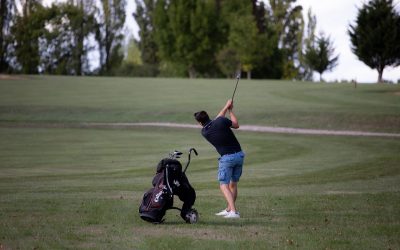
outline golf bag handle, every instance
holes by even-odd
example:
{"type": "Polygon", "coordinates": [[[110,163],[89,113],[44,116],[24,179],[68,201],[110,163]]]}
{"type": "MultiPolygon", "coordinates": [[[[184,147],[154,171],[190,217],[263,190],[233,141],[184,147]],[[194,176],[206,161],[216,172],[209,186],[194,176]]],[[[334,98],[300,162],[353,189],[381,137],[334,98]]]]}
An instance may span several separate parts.
{"type": "Polygon", "coordinates": [[[195,148],[190,148],[188,156],[188,161],[183,172],[184,173],[185,173],[190,163],[192,150],[194,152],[197,157],[198,154],[195,148]]]}

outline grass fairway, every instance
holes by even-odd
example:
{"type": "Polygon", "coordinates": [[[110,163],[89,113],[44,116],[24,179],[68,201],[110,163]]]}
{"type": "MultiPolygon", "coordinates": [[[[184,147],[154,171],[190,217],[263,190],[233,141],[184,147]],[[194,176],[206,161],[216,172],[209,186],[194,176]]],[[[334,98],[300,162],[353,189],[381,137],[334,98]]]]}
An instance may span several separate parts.
{"type": "MultiPolygon", "coordinates": [[[[226,100],[231,97],[235,84],[235,80],[173,79],[85,77],[29,77],[29,79],[0,81],[0,121],[5,122],[151,122],[159,121],[193,123],[192,113],[202,109],[217,113],[226,100]]],[[[400,133],[400,85],[360,85],[356,90],[351,84],[323,84],[282,81],[250,81],[242,79],[239,84],[235,99],[236,113],[245,124],[306,128],[393,132],[400,133]]]]}
{"type": "MultiPolygon", "coordinates": [[[[225,206],[216,179],[217,154],[205,141],[197,130],[164,128],[102,129],[40,128],[41,123],[50,123],[167,121],[192,123],[192,112],[199,109],[217,110],[230,95],[234,82],[222,80],[194,80],[50,77],[35,77],[28,81],[0,81],[0,249],[277,249],[400,249],[400,139],[365,137],[287,135],[237,131],[238,138],[246,152],[245,168],[239,187],[238,207],[243,217],[239,220],[226,220],[213,215],[225,206]],[[168,211],[164,225],[153,225],[142,221],[138,215],[138,207],[144,192],[150,188],[156,164],[169,152],[176,149],[185,151],[193,146],[199,151],[199,157],[193,157],[187,176],[197,192],[196,208],[200,214],[200,222],[194,225],[185,224],[176,211],[168,211]]],[[[399,86],[361,86],[355,90],[349,85],[337,85],[259,81],[242,81],[237,93],[237,113],[242,123],[251,124],[315,128],[348,129],[371,131],[400,132],[399,86]]]]}

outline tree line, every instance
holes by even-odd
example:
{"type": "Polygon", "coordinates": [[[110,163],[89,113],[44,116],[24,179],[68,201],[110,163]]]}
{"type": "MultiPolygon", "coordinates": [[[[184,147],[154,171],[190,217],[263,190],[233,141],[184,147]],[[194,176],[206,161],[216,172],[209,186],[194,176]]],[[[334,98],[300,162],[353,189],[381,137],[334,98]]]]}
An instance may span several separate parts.
{"type": "Polygon", "coordinates": [[[316,17],[309,10],[308,15],[309,22],[306,28],[302,5],[297,5],[295,0],[271,0],[266,5],[264,1],[250,0],[194,0],[190,1],[180,0],[135,0],[137,8],[134,16],[140,30],[139,34],[140,38],[136,43],[141,54],[142,66],[146,68],[155,67],[160,75],[169,76],[208,77],[233,77],[239,70],[250,78],[297,79],[311,79],[313,70],[317,70],[316,64],[321,64],[321,60],[327,61],[329,65],[318,67],[320,73],[332,68],[336,65],[338,58],[334,53],[333,44],[329,37],[324,34],[315,35],[316,17]],[[322,40],[323,51],[316,45],[322,40]]]}
{"type": "MultiPolygon", "coordinates": [[[[0,0],[1,7],[0,16],[1,35],[0,40],[0,72],[32,74],[101,75],[158,76],[191,77],[231,77],[239,71],[249,78],[288,79],[311,80],[314,72],[319,72],[321,81],[323,72],[333,69],[337,65],[339,56],[335,52],[331,37],[323,32],[316,33],[316,18],[310,9],[304,17],[304,9],[294,0],[272,0],[267,1],[248,0],[135,0],[136,10],[132,13],[139,28],[139,40],[131,39],[126,53],[124,42],[126,34],[123,29],[126,17],[126,0],[68,0],[61,3],[57,2],[46,8],[40,0],[0,0]],[[90,63],[95,52],[98,56],[99,66],[93,69],[90,63]]],[[[349,26],[348,31],[353,51],[361,61],[370,67],[378,70],[381,82],[384,67],[399,65],[400,18],[394,8],[392,0],[371,0],[360,8],[355,24],[349,26]]]]}
{"type": "Polygon", "coordinates": [[[49,7],[45,7],[40,0],[1,0],[1,16],[0,25],[2,29],[0,40],[0,72],[32,74],[44,73],[49,74],[81,75],[90,74],[111,74],[115,67],[119,67],[124,57],[122,49],[124,34],[122,29],[125,22],[125,12],[126,2],[122,0],[71,0],[61,3],[54,3],[49,7]],[[99,68],[91,71],[89,53],[97,51],[99,55],[99,68]]]}

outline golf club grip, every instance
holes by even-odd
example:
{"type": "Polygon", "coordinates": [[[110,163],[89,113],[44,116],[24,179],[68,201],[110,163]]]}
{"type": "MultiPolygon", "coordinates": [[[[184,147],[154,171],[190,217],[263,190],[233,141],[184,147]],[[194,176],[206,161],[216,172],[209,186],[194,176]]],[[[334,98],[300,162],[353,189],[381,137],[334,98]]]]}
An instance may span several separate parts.
{"type": "Polygon", "coordinates": [[[195,151],[194,152],[197,157],[198,154],[195,148],[191,148],[189,151],[189,155],[191,151],[195,151]]]}
{"type": "Polygon", "coordinates": [[[184,173],[185,173],[190,163],[191,157],[191,153],[193,150],[196,156],[198,155],[198,154],[195,148],[190,148],[188,156],[188,161],[183,172],[184,173]]]}

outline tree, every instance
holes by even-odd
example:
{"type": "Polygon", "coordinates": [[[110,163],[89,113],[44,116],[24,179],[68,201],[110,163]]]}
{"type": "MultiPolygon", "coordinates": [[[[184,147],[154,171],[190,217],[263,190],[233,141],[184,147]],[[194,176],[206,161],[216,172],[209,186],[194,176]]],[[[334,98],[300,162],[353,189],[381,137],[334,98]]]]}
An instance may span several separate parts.
{"type": "Polygon", "coordinates": [[[69,3],[65,5],[65,13],[69,21],[69,25],[71,28],[71,39],[74,44],[73,51],[72,55],[74,64],[74,74],[81,75],[89,71],[89,65],[87,57],[88,52],[92,49],[88,44],[88,42],[85,43],[94,28],[96,23],[94,17],[96,8],[93,0],[69,0],[69,3]]]}
{"type": "Polygon", "coordinates": [[[247,78],[251,80],[251,73],[255,66],[256,65],[261,62],[262,58],[266,51],[264,46],[267,42],[266,41],[266,37],[259,34],[256,23],[253,16],[251,12],[247,14],[238,14],[237,16],[233,15],[233,19],[230,25],[229,40],[229,47],[234,49],[236,52],[240,62],[242,70],[247,73],[247,78]]]}
{"type": "Polygon", "coordinates": [[[218,52],[216,60],[219,68],[226,77],[229,78],[235,77],[235,73],[237,73],[240,69],[240,62],[237,55],[235,50],[231,48],[224,48],[218,52]]]}
{"type": "Polygon", "coordinates": [[[40,45],[39,40],[43,37],[44,29],[47,17],[47,10],[42,6],[41,1],[31,0],[33,1],[25,1],[22,6],[22,12],[16,18],[15,25],[12,27],[11,32],[13,36],[15,49],[15,54],[19,65],[19,69],[25,74],[34,74],[38,73],[40,61],[40,51],[39,49],[40,45]]]}
{"type": "Polygon", "coordinates": [[[125,12],[125,8],[126,4],[125,0],[101,0],[101,11],[98,17],[98,21],[96,31],[96,39],[99,45],[100,61],[100,74],[112,74],[112,71],[120,66],[123,59],[122,45],[124,36],[122,32],[122,29],[124,25],[126,16],[125,12]]]}
{"type": "MultiPolygon", "coordinates": [[[[46,8],[47,14],[47,18],[43,32],[44,36],[40,39],[40,67],[42,72],[52,74],[57,74],[80,75],[89,71],[89,65],[87,55],[90,50],[90,46],[85,41],[90,33],[91,28],[94,27],[94,16],[89,12],[85,11],[82,1],[78,2],[68,1],[70,2],[59,4],[53,4],[50,8],[46,8]]],[[[91,2],[86,1],[86,5],[91,2]]]]}
{"type": "MultiPolygon", "coordinates": [[[[263,4],[259,6],[253,1],[232,0],[224,3],[223,8],[223,15],[229,31],[228,35],[228,40],[227,49],[235,53],[237,58],[240,62],[241,70],[247,73],[247,78],[251,79],[253,70],[259,65],[260,65],[265,55],[268,55],[268,48],[269,50],[268,42],[269,40],[266,32],[265,9],[263,4]]],[[[231,72],[232,74],[236,72],[231,72]]]]}
{"type": "Polygon", "coordinates": [[[252,73],[252,77],[257,78],[261,78],[278,79],[282,78],[283,74],[283,55],[282,51],[279,47],[279,37],[277,30],[275,26],[273,14],[272,9],[265,6],[263,2],[252,0],[253,4],[253,14],[257,23],[258,31],[258,35],[262,37],[261,50],[259,50],[260,54],[260,61],[255,64],[252,73]]]}
{"type": "Polygon", "coordinates": [[[322,75],[324,71],[331,70],[337,66],[338,56],[334,56],[334,49],[331,41],[329,37],[325,37],[322,33],[316,40],[315,44],[311,43],[307,48],[305,54],[305,60],[308,65],[312,70],[317,71],[320,75],[320,81],[322,81],[322,75]]]}
{"type": "Polygon", "coordinates": [[[356,56],[369,67],[378,71],[378,83],[383,83],[383,72],[386,66],[391,66],[395,67],[400,65],[400,15],[395,10],[392,0],[371,0],[359,9],[355,24],[349,26],[348,32],[352,45],[351,49],[356,56]]]}
{"type": "Polygon", "coordinates": [[[11,29],[13,21],[13,17],[16,13],[16,4],[14,0],[0,0],[0,73],[10,71],[10,55],[9,50],[10,52],[12,44],[11,33],[11,29]]]}
{"type": "Polygon", "coordinates": [[[297,0],[271,0],[269,1],[272,13],[272,17],[275,30],[278,36],[278,45],[282,52],[284,57],[283,70],[283,78],[290,79],[299,78],[300,74],[299,64],[300,56],[302,52],[302,47],[304,23],[302,12],[302,6],[298,5],[293,5],[297,0]]]}
{"type": "Polygon", "coordinates": [[[140,39],[137,43],[139,49],[141,53],[141,57],[144,64],[156,65],[160,62],[157,54],[158,52],[158,48],[155,39],[153,23],[153,16],[156,0],[135,0],[136,4],[136,11],[133,15],[138,25],[139,29],[139,35],[140,39]]]}
{"type": "Polygon", "coordinates": [[[127,55],[124,61],[127,63],[130,63],[134,65],[142,65],[143,63],[143,62],[140,51],[138,47],[138,42],[132,37],[129,42],[128,47],[127,55]]]}
{"type": "Polygon", "coordinates": [[[199,74],[209,73],[218,67],[210,67],[210,65],[215,65],[215,54],[221,47],[220,37],[218,7],[215,0],[173,0],[169,1],[163,0],[158,0],[155,7],[154,22],[154,27],[156,43],[159,50],[160,59],[164,62],[177,68],[183,67],[189,76],[192,78],[199,74]]]}
{"type": "Polygon", "coordinates": [[[301,67],[301,71],[300,74],[302,75],[302,79],[304,80],[311,81],[313,80],[313,70],[308,64],[306,60],[306,56],[305,56],[307,49],[316,47],[315,46],[316,38],[315,33],[317,21],[316,17],[312,12],[311,7],[308,11],[307,16],[308,20],[306,32],[305,36],[303,40],[303,46],[305,51],[300,54],[300,58],[299,59],[301,67]]]}

